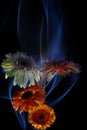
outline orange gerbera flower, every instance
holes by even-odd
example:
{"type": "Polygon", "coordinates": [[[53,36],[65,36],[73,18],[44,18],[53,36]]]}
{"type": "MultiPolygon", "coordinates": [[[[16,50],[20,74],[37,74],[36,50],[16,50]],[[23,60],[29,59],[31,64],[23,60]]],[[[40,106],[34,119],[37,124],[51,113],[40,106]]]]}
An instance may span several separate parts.
{"type": "Polygon", "coordinates": [[[56,118],[54,110],[50,107],[44,104],[37,107],[34,107],[33,109],[29,111],[28,120],[31,125],[35,128],[41,130],[46,130],[46,128],[49,128],[51,124],[53,124],[56,118]]]}
{"type": "Polygon", "coordinates": [[[28,111],[29,110],[33,108],[31,107],[37,106],[44,103],[45,99],[44,97],[45,93],[45,89],[44,91],[42,86],[32,85],[34,86],[31,86],[21,90],[22,91],[18,91],[14,96],[12,100],[13,108],[17,111],[19,108],[20,113],[24,111],[28,111]]]}

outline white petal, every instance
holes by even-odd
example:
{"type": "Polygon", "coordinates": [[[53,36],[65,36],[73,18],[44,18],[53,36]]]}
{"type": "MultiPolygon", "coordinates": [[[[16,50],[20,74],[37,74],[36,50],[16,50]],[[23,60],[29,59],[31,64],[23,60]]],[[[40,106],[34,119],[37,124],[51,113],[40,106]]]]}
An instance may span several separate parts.
{"type": "Polygon", "coordinates": [[[35,83],[34,78],[32,73],[28,73],[28,78],[30,82],[30,85],[34,85],[35,83]]]}
{"type": "Polygon", "coordinates": [[[17,79],[15,75],[13,83],[14,86],[17,85],[17,79]]]}
{"type": "Polygon", "coordinates": [[[6,80],[9,76],[9,74],[8,76],[6,72],[5,77],[6,80]]]}

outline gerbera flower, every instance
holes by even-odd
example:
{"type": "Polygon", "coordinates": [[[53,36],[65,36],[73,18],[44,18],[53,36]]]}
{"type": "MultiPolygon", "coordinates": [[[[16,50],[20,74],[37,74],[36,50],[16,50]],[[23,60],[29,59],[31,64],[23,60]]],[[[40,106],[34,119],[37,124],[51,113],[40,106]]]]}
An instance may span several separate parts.
{"type": "Polygon", "coordinates": [[[14,77],[13,83],[14,87],[15,85],[19,85],[20,87],[24,87],[24,88],[28,85],[33,85],[40,80],[40,77],[42,73],[38,70],[37,66],[33,58],[32,57],[28,57],[27,55],[22,52],[18,52],[14,54],[12,54],[10,53],[5,55],[6,59],[3,60],[2,65],[1,63],[2,68],[6,69],[5,78],[6,79],[9,77],[14,77]]]}
{"type": "Polygon", "coordinates": [[[64,61],[51,61],[53,62],[48,62],[41,66],[41,72],[43,73],[43,77],[45,77],[46,78],[47,76],[47,81],[51,79],[52,78],[54,74],[58,74],[59,75],[64,76],[71,73],[71,72],[74,73],[79,73],[80,71],[80,66],[77,64],[72,62],[64,61]]]}
{"type": "Polygon", "coordinates": [[[31,125],[35,128],[41,130],[46,130],[46,128],[48,128],[54,123],[56,118],[55,114],[54,109],[53,109],[50,107],[44,104],[37,107],[34,107],[33,109],[29,111],[28,120],[31,125]]]}
{"type": "Polygon", "coordinates": [[[42,86],[33,85],[33,86],[28,87],[17,92],[16,93],[13,98],[12,100],[13,108],[17,111],[19,108],[20,113],[24,111],[27,111],[31,109],[35,106],[37,106],[44,103],[45,99],[44,97],[45,93],[45,91],[44,91],[42,86]]]}

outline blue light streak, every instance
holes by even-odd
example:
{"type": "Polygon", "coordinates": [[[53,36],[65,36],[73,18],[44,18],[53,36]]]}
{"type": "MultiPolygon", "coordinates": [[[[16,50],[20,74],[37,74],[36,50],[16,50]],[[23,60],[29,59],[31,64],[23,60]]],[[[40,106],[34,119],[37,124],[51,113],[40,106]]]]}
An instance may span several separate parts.
{"type": "MultiPolygon", "coordinates": [[[[21,115],[18,110],[17,112],[14,108],[14,111],[20,124],[23,129],[24,130],[26,130],[26,123],[25,118],[26,118],[24,114],[25,113],[21,113],[21,115]]],[[[9,94],[9,98],[11,102],[12,105],[12,90],[14,86],[13,87],[13,83],[12,80],[9,86],[9,92],[8,90],[9,94]]],[[[13,108],[13,105],[12,106],[13,108]]]]}
{"type": "Polygon", "coordinates": [[[48,86],[53,79],[53,83],[51,87],[47,93],[45,97],[46,99],[49,95],[55,88],[60,82],[61,81],[61,77],[59,77],[55,74],[53,78],[46,84],[45,88],[48,87],[48,86]]]}
{"type": "Polygon", "coordinates": [[[52,107],[57,104],[64,99],[65,96],[69,93],[76,83],[79,77],[79,75],[73,75],[71,84],[67,91],[58,98],[51,102],[50,104],[52,107]]]}

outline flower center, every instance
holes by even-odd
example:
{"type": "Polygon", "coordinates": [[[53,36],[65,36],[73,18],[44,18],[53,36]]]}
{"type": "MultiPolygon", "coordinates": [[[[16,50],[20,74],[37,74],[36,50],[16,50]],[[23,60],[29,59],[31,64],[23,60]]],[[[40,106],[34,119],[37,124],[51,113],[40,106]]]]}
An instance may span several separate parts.
{"type": "Polygon", "coordinates": [[[28,70],[31,66],[31,64],[29,60],[27,59],[22,58],[18,58],[16,61],[16,66],[17,64],[19,68],[22,69],[27,68],[28,70]]]}
{"type": "Polygon", "coordinates": [[[68,63],[68,61],[64,61],[60,60],[62,61],[55,61],[47,63],[47,65],[57,66],[61,66],[69,64],[68,63]]]}
{"type": "Polygon", "coordinates": [[[28,98],[32,97],[33,94],[32,91],[27,91],[24,93],[23,94],[21,97],[23,100],[30,99],[28,98]]]}
{"type": "Polygon", "coordinates": [[[47,123],[45,122],[47,122],[49,118],[49,114],[46,110],[40,109],[36,111],[32,116],[33,121],[37,123],[37,124],[41,124],[42,125],[47,123]]]}
{"type": "Polygon", "coordinates": [[[37,117],[42,120],[44,119],[44,114],[43,113],[39,113],[41,114],[37,117]]]}

